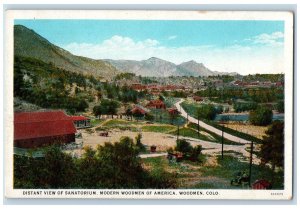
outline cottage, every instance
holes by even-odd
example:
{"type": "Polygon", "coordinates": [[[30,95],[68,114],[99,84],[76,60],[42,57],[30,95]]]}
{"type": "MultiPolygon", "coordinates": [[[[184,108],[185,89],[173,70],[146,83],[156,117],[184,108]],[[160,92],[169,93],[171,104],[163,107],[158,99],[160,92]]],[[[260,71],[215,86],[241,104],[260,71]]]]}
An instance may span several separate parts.
{"type": "Polygon", "coordinates": [[[252,189],[261,189],[259,190],[266,189],[271,189],[272,187],[271,183],[269,181],[262,179],[260,180],[256,180],[252,185],[252,189]]]}
{"type": "Polygon", "coordinates": [[[70,116],[73,121],[74,124],[77,129],[84,128],[92,127],[91,126],[90,119],[86,117],[82,116],[70,116]]]}
{"type": "Polygon", "coordinates": [[[163,101],[159,100],[152,100],[145,106],[148,108],[162,109],[166,109],[166,106],[163,101]]]}
{"type": "Polygon", "coordinates": [[[48,112],[23,112],[14,114],[14,146],[21,148],[33,148],[51,145],[56,144],[75,142],[75,137],[76,129],[71,118],[61,111],[50,111],[48,112]]]}
{"type": "Polygon", "coordinates": [[[147,110],[149,109],[142,107],[144,106],[139,105],[135,105],[133,109],[132,108],[131,113],[134,115],[138,115],[145,116],[146,114],[150,112],[150,110],[147,110]]]}
{"type": "Polygon", "coordinates": [[[203,98],[199,96],[193,96],[193,100],[196,102],[200,102],[203,101],[203,98]]]}
{"type": "Polygon", "coordinates": [[[178,108],[169,108],[168,111],[169,114],[172,115],[177,115],[181,113],[176,109],[178,108]]]}

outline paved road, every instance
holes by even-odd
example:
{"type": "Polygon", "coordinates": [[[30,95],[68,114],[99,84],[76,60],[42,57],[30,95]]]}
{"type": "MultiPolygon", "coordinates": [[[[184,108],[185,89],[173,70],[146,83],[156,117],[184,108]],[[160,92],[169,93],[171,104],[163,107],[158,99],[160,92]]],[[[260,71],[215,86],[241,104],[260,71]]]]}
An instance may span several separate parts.
{"type": "MultiPolygon", "coordinates": [[[[187,114],[185,110],[182,108],[180,104],[185,100],[181,99],[180,101],[175,104],[176,107],[184,118],[188,118],[189,121],[197,124],[198,122],[198,120],[187,114]]],[[[222,136],[222,131],[214,127],[207,124],[202,121],[199,121],[199,123],[200,127],[204,128],[220,136],[222,136]]],[[[248,141],[242,138],[234,136],[230,134],[224,132],[224,138],[228,139],[228,140],[240,143],[244,143],[245,144],[250,143],[250,141],[248,141]]]]}

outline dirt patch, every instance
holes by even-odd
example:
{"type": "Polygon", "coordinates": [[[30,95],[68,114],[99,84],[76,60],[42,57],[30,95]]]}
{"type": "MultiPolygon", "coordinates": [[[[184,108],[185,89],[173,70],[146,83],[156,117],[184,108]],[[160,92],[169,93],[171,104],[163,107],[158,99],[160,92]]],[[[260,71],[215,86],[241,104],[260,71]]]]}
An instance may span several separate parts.
{"type": "Polygon", "coordinates": [[[241,132],[254,136],[260,139],[263,139],[264,134],[265,136],[265,132],[267,129],[267,127],[263,126],[256,126],[248,124],[234,123],[228,123],[230,124],[225,124],[225,127],[227,127],[238,131],[241,132]]]}
{"type": "Polygon", "coordinates": [[[208,167],[217,167],[218,165],[217,156],[207,156],[206,160],[203,166],[208,167]]]}

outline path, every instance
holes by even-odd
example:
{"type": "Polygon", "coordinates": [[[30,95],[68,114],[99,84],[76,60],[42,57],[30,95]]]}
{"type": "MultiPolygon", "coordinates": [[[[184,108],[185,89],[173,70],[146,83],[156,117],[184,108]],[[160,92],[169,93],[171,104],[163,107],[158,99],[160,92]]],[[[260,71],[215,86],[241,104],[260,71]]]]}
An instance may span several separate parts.
{"type": "MultiPolygon", "coordinates": [[[[180,104],[185,100],[182,99],[178,102],[174,104],[183,117],[188,119],[188,121],[189,121],[196,124],[198,123],[198,120],[187,114],[185,110],[182,108],[180,104]]],[[[242,138],[235,136],[232,135],[224,132],[223,134],[224,138],[228,139],[228,140],[236,142],[245,144],[249,144],[251,142],[242,138]]],[[[216,134],[220,136],[222,136],[222,131],[212,126],[207,124],[202,121],[199,121],[199,123],[200,127],[201,127],[216,134]]]]}
{"type": "Polygon", "coordinates": [[[142,158],[148,158],[155,157],[166,156],[169,154],[166,152],[162,153],[158,153],[144,154],[140,154],[139,157],[142,158]]]}

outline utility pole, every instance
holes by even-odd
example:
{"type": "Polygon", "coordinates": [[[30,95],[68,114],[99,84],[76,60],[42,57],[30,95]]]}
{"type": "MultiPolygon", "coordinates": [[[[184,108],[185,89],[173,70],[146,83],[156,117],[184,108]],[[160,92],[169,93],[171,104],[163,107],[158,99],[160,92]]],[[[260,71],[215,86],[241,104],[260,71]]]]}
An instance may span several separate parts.
{"type": "Polygon", "coordinates": [[[222,127],[222,159],[223,161],[224,153],[224,133],[223,129],[224,125],[222,127]]]}
{"type": "Polygon", "coordinates": [[[198,137],[200,137],[200,130],[199,119],[199,115],[198,117],[198,137]]]}
{"type": "Polygon", "coordinates": [[[253,139],[251,142],[250,157],[249,173],[249,187],[251,187],[251,176],[252,172],[251,174],[252,170],[252,163],[253,149],[253,139]]]}

